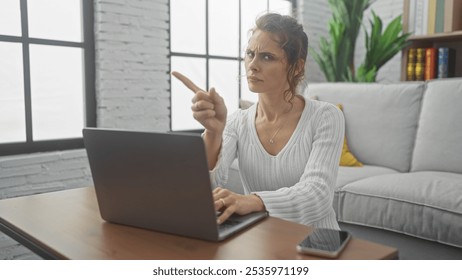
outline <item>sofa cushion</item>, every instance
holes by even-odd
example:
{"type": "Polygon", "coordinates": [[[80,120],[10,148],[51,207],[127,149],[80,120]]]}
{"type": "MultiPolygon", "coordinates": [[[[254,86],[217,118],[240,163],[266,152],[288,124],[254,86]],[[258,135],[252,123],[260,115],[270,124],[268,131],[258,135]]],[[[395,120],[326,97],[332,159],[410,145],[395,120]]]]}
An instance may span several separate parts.
{"type": "Polygon", "coordinates": [[[365,165],[361,168],[349,167],[339,167],[338,175],[337,178],[336,189],[340,189],[344,186],[352,182],[371,177],[379,175],[392,174],[399,174],[399,172],[393,169],[385,167],[369,165],[365,165]]]}
{"type": "Polygon", "coordinates": [[[354,167],[346,167],[340,166],[339,168],[336,185],[336,190],[334,194],[333,206],[336,213],[338,213],[340,196],[344,194],[339,192],[342,187],[352,182],[362,179],[374,176],[386,174],[394,174],[398,173],[396,170],[384,167],[367,165],[365,165],[360,168],[354,167]]]}
{"type": "MultiPolygon", "coordinates": [[[[345,135],[340,160],[340,166],[353,166],[360,167],[364,165],[359,161],[357,159],[353,154],[348,147],[347,141],[347,137],[345,135]]],[[[338,108],[343,112],[343,105],[341,104],[337,104],[338,108]]]]}
{"type": "Polygon", "coordinates": [[[421,115],[418,127],[411,169],[414,171],[423,171],[427,170],[453,172],[462,173],[462,79],[458,78],[454,79],[434,80],[428,83],[423,99],[422,104],[421,115]]]}
{"type": "Polygon", "coordinates": [[[416,172],[414,173],[406,173],[381,175],[357,181],[344,186],[340,191],[340,195],[338,219],[344,222],[368,226],[390,230],[462,248],[462,174],[439,172],[416,172]]]}
{"type": "Polygon", "coordinates": [[[411,158],[424,86],[423,82],[408,82],[395,84],[361,83],[310,83],[304,93],[307,97],[317,96],[319,100],[343,105],[346,125],[346,135],[351,152],[364,164],[388,167],[404,172],[410,169],[411,158]]]}
{"type": "MultiPolygon", "coordinates": [[[[344,137],[344,141],[340,158],[340,166],[353,166],[360,167],[364,165],[359,161],[357,159],[348,147],[348,143],[346,135],[344,137]]],[[[343,105],[341,104],[336,104],[339,109],[343,112],[343,105]]],[[[309,97],[314,100],[319,100],[319,98],[315,95],[309,97]]]]}
{"type": "Polygon", "coordinates": [[[351,167],[361,167],[364,165],[359,161],[357,159],[349,149],[348,146],[346,137],[344,137],[344,141],[341,154],[340,161],[340,166],[351,167]]]}

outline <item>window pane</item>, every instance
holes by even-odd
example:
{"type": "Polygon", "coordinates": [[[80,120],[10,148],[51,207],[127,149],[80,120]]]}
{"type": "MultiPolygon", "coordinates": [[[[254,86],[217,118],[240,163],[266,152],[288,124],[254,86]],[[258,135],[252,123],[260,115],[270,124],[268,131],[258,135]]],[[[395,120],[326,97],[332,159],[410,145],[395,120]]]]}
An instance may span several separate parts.
{"type": "Polygon", "coordinates": [[[269,0],[269,11],[271,12],[275,12],[284,15],[291,15],[292,13],[292,5],[291,1],[285,0],[269,0]]]}
{"type": "Polygon", "coordinates": [[[21,28],[20,7],[20,0],[1,0],[0,5],[0,35],[21,36],[21,28]]]}
{"type": "Polygon", "coordinates": [[[22,45],[18,43],[8,43],[0,42],[0,128],[0,143],[15,142],[24,142],[26,139],[25,116],[24,97],[23,74],[22,45]]]}
{"type": "Polygon", "coordinates": [[[171,52],[178,52],[200,54],[205,54],[206,50],[206,44],[205,33],[206,29],[205,24],[205,0],[170,0],[171,13],[170,11],[171,19],[171,52]]]}
{"type": "MultiPolygon", "coordinates": [[[[172,130],[183,130],[200,129],[203,127],[192,117],[191,106],[191,100],[193,97],[193,93],[180,82],[176,78],[172,77],[171,87],[171,102],[172,106],[171,110],[172,118],[172,130]]],[[[171,67],[172,71],[177,71],[183,74],[193,81],[198,86],[205,90],[206,86],[206,60],[203,58],[175,57],[171,57],[171,67]]]]}
{"type": "Polygon", "coordinates": [[[213,55],[217,55],[237,57],[239,56],[239,0],[229,0],[225,1],[221,0],[209,0],[209,54],[213,55]]]}
{"type": "Polygon", "coordinates": [[[82,15],[81,0],[29,0],[28,3],[29,36],[33,38],[51,39],[67,41],[82,42],[82,15]]]}
{"type": "Polygon", "coordinates": [[[246,74],[244,62],[241,62],[241,99],[244,100],[255,102],[258,100],[258,94],[250,91],[248,86],[248,82],[246,78],[246,74]]]}
{"type": "Polygon", "coordinates": [[[31,82],[32,109],[33,129],[33,139],[38,140],[81,137],[81,130],[84,125],[84,110],[83,99],[84,94],[83,89],[84,85],[83,78],[83,50],[79,48],[64,47],[37,45],[30,45],[31,82]]]}
{"type": "Polygon", "coordinates": [[[225,60],[211,59],[209,62],[209,81],[210,87],[215,87],[216,91],[223,97],[228,110],[228,114],[233,113],[238,107],[239,87],[238,78],[239,62],[236,60],[225,60]]]}
{"type": "Polygon", "coordinates": [[[250,1],[242,1],[241,6],[241,51],[245,50],[248,42],[249,36],[249,30],[255,26],[255,21],[258,17],[267,12],[267,0],[252,0],[250,1]]]}

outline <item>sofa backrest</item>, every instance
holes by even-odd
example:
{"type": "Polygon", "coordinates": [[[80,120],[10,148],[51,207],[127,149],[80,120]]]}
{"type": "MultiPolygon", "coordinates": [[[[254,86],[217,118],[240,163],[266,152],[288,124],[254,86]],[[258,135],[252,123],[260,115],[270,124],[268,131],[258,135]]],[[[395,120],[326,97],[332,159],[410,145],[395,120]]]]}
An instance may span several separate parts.
{"type": "Polygon", "coordinates": [[[421,113],[416,137],[416,141],[413,155],[411,171],[424,171],[428,170],[437,171],[462,173],[462,78],[449,78],[451,79],[434,80],[427,83],[427,88],[423,97],[421,113]]]}
{"type": "Polygon", "coordinates": [[[424,86],[423,82],[405,82],[393,84],[365,83],[317,83],[309,84],[304,92],[305,96],[312,97],[316,96],[319,100],[330,102],[334,104],[342,104],[345,118],[346,139],[351,152],[364,164],[388,167],[403,172],[410,171],[411,160],[424,86]]]}

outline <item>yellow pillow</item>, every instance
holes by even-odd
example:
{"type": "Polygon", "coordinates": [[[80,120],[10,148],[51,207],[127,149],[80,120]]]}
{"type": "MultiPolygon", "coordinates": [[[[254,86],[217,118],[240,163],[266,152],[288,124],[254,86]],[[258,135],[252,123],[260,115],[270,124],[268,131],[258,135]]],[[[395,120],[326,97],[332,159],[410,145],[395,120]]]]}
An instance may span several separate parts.
{"type": "MultiPolygon", "coordinates": [[[[344,142],[342,149],[342,152],[340,160],[340,166],[353,166],[360,167],[364,165],[359,161],[356,158],[350,151],[348,147],[347,142],[346,136],[345,135],[344,142]]],[[[338,104],[339,109],[343,111],[343,106],[340,104],[338,104]]]]}

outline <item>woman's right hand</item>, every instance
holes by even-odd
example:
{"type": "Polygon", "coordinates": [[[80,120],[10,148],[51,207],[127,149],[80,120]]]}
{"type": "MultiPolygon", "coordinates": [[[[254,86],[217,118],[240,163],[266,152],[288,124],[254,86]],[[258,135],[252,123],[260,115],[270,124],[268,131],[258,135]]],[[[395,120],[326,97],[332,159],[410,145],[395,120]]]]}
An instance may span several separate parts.
{"type": "Polygon", "coordinates": [[[196,95],[192,99],[192,104],[191,108],[193,112],[193,116],[198,122],[202,124],[208,133],[219,135],[223,133],[226,122],[227,110],[223,98],[216,92],[214,88],[211,88],[208,92],[203,90],[193,83],[190,79],[178,72],[174,71],[173,70],[172,75],[179,80],[196,95]]]}

